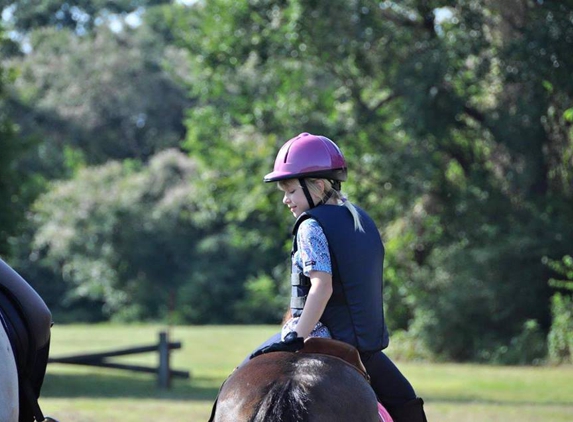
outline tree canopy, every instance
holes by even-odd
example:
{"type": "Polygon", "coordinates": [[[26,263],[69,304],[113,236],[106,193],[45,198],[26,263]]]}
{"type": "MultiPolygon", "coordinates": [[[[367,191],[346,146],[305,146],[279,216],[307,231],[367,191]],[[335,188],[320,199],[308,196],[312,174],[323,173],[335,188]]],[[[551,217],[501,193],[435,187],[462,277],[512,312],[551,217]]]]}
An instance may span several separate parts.
{"type": "Polygon", "coordinates": [[[112,2],[105,0],[82,0],[72,1],[38,0],[28,0],[15,2],[11,0],[0,0],[0,9],[10,10],[10,14],[13,21],[13,25],[17,30],[26,32],[39,27],[54,27],[60,29],[65,28],[73,30],[79,34],[83,34],[105,21],[112,15],[122,16],[139,11],[145,8],[170,2],[166,0],[116,0],[112,2]]]}
{"type": "MultiPolygon", "coordinates": [[[[443,358],[519,363],[535,361],[545,353],[545,338],[552,325],[571,303],[555,297],[553,265],[571,252],[573,234],[573,55],[573,6],[571,2],[507,1],[349,1],[209,0],[184,4],[156,2],[119,2],[116,10],[94,1],[69,5],[93,17],[139,10],[140,25],[115,32],[102,24],[78,34],[77,24],[58,22],[59,9],[45,9],[40,20],[30,2],[13,9],[13,26],[29,34],[31,52],[6,56],[3,67],[17,72],[6,91],[8,119],[19,124],[19,132],[8,137],[7,159],[50,183],[38,183],[24,202],[29,208],[25,228],[7,232],[8,223],[0,223],[2,236],[13,245],[13,257],[30,276],[46,280],[38,285],[48,295],[57,285],[68,302],[54,304],[64,314],[86,301],[93,306],[92,318],[163,318],[169,313],[181,321],[203,323],[278,322],[288,294],[288,252],[290,220],[273,186],[262,184],[262,176],[270,170],[279,145],[301,132],[325,134],[341,147],[349,164],[349,181],[342,186],[353,201],[368,210],[378,224],[386,246],[385,302],[389,327],[423,340],[427,348],[443,358]],[[15,139],[27,140],[36,146],[21,153],[15,139]],[[40,186],[44,193],[32,204],[40,186]]],[[[12,182],[9,189],[23,189],[24,183],[12,182]]]]}

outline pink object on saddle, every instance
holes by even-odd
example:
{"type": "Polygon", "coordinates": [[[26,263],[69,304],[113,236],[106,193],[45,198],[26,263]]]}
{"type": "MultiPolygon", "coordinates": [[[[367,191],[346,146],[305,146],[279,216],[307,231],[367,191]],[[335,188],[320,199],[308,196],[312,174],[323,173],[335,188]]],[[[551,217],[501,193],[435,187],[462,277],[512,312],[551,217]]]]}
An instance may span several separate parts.
{"type": "Polygon", "coordinates": [[[378,404],[378,412],[380,419],[381,422],[393,422],[393,420],[392,418],[385,408],[379,403],[378,404]]]}

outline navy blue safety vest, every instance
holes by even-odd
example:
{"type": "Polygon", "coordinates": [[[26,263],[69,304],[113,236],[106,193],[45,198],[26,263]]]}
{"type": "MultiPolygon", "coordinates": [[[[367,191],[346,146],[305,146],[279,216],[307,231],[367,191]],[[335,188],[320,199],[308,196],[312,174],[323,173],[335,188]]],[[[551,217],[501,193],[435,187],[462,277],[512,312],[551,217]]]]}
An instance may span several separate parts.
{"type": "MultiPolygon", "coordinates": [[[[369,352],[382,350],[388,346],[389,338],[384,319],[383,302],[383,270],[384,248],[376,225],[366,212],[357,207],[365,232],[355,230],[353,216],[346,207],[335,205],[321,205],[302,214],[297,220],[293,229],[293,256],[297,249],[297,232],[302,221],[311,218],[317,221],[323,230],[328,241],[333,273],[333,293],[327,304],[320,321],[328,327],[334,339],[340,340],[352,345],[362,352],[369,352]]],[[[291,309],[293,316],[300,316],[310,288],[310,279],[304,275],[293,259],[291,282],[292,286],[291,309]]]]}

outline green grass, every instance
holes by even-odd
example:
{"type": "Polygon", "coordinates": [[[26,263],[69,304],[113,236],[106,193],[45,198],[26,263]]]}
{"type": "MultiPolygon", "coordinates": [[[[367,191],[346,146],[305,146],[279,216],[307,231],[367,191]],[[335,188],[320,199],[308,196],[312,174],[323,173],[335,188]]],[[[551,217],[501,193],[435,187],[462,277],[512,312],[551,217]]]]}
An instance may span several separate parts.
{"type": "MultiPolygon", "coordinates": [[[[168,392],[158,389],[153,375],[118,370],[57,364],[49,364],[40,402],[45,413],[63,422],[119,421],[124,422],[150,420],[156,422],[177,420],[206,421],[210,413],[211,405],[221,383],[237,364],[257,345],[275,332],[276,327],[262,326],[205,326],[199,327],[173,327],[170,331],[171,340],[183,342],[183,349],[172,352],[172,368],[191,371],[191,380],[176,379],[168,392]]],[[[523,422],[534,421],[569,422],[573,420],[573,367],[499,367],[495,366],[397,362],[398,366],[410,380],[424,401],[430,422],[457,422],[486,421],[523,422]]],[[[52,334],[52,356],[95,352],[154,343],[162,326],[144,325],[79,325],[63,326],[55,325],[52,334]]],[[[155,353],[118,358],[114,361],[156,366],[158,361],[155,353]]],[[[391,346],[387,353],[392,354],[391,346]]]]}

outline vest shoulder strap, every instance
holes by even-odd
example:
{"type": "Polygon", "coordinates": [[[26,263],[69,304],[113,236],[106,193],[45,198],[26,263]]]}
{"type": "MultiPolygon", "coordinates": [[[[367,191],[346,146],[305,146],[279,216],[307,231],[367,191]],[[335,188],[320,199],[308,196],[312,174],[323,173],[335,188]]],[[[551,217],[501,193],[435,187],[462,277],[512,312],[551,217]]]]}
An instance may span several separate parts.
{"type": "Polygon", "coordinates": [[[310,218],[313,218],[309,214],[305,212],[300,215],[295,222],[295,223],[292,229],[292,235],[296,237],[299,227],[302,223],[304,221],[310,218]]]}

